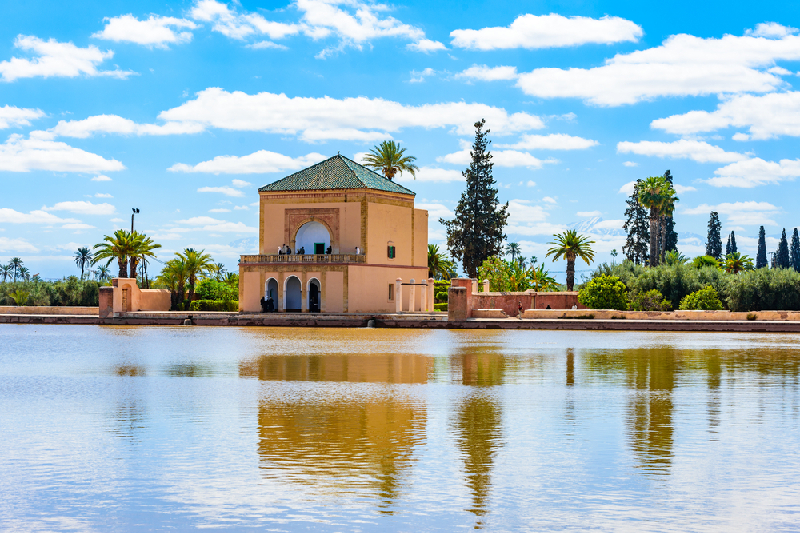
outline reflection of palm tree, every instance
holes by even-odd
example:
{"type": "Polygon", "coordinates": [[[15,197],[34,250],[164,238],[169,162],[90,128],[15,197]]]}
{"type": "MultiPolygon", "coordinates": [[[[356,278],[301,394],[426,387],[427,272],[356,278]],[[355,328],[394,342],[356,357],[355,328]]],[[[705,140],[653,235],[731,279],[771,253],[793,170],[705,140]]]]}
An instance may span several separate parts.
{"type": "MultiPolygon", "coordinates": [[[[458,443],[464,458],[464,466],[467,477],[467,483],[472,494],[472,507],[467,510],[479,517],[484,516],[487,512],[489,494],[491,487],[491,473],[501,431],[501,410],[495,401],[486,395],[476,393],[460,404],[456,423],[456,427],[459,433],[458,443]]],[[[476,527],[482,526],[480,519],[476,527]]]]}
{"type": "Polygon", "coordinates": [[[640,350],[626,359],[628,382],[629,387],[640,390],[645,394],[634,395],[629,411],[629,432],[634,453],[645,467],[649,467],[660,473],[666,473],[671,464],[673,441],[672,413],[673,409],[672,393],[675,379],[675,356],[672,350],[640,350]]]}

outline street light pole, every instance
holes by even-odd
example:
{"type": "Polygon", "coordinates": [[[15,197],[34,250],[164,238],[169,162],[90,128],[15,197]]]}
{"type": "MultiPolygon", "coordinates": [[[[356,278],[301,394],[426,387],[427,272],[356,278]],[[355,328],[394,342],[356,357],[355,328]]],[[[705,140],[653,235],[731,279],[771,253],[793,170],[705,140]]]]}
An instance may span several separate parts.
{"type": "Polygon", "coordinates": [[[133,234],[134,230],[134,216],[140,212],[138,208],[132,208],[131,225],[131,234],[133,234]]]}

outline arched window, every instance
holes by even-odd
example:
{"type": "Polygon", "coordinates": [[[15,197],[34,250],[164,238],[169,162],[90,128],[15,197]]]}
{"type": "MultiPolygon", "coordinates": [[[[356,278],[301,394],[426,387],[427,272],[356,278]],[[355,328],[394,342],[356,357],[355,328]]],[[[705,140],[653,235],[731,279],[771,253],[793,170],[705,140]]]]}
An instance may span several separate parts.
{"type": "Polygon", "coordinates": [[[325,254],[326,249],[331,246],[331,240],[330,235],[327,229],[322,223],[315,221],[311,221],[302,225],[297,232],[295,240],[295,251],[304,250],[305,254],[325,254]]]}

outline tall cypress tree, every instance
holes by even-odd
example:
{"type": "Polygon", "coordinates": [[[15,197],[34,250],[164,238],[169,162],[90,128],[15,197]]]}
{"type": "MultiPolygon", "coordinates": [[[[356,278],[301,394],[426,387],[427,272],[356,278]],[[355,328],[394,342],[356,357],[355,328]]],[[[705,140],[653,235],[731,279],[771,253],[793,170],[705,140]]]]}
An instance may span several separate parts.
{"type": "Polygon", "coordinates": [[[639,186],[642,180],[637,180],[631,195],[626,201],[627,207],[625,211],[626,220],[623,226],[627,233],[626,242],[623,248],[623,253],[628,260],[632,261],[636,264],[647,264],[648,260],[649,244],[650,237],[649,230],[649,211],[638,202],[639,186]]]}
{"type": "Polygon", "coordinates": [[[706,255],[713,257],[720,261],[722,252],[721,232],[721,225],[719,219],[718,212],[712,211],[710,214],[710,218],[708,224],[708,229],[706,251],[706,255]]]}
{"type": "Polygon", "coordinates": [[[790,257],[785,227],[782,232],[782,236],[779,244],[776,256],[776,267],[779,268],[784,268],[784,269],[792,267],[790,257]]]}
{"type": "Polygon", "coordinates": [[[794,228],[790,246],[790,262],[792,267],[795,271],[800,272],[800,238],[798,235],[798,229],[794,228]]]}
{"type": "Polygon", "coordinates": [[[503,246],[506,236],[503,231],[508,217],[508,203],[501,206],[498,199],[498,192],[492,174],[492,155],[487,149],[490,142],[486,137],[490,130],[482,131],[486,120],[474,123],[476,135],[470,154],[472,158],[470,165],[462,174],[466,179],[466,189],[462,194],[455,211],[455,218],[451,220],[438,219],[445,227],[447,234],[447,247],[453,257],[461,261],[464,269],[470,277],[476,277],[478,267],[490,256],[502,254],[503,246]]]}
{"type": "Polygon", "coordinates": [[[729,238],[730,252],[728,253],[736,253],[738,252],[737,245],[735,239],[735,235],[734,231],[731,231],[729,238]]]}
{"type": "Polygon", "coordinates": [[[764,226],[760,226],[758,240],[758,246],[757,253],[755,269],[764,268],[768,266],[767,261],[766,243],[765,236],[765,231],[764,226]]]}
{"type": "MultiPolygon", "coordinates": [[[[671,251],[677,251],[678,235],[674,228],[674,218],[672,214],[664,217],[664,219],[666,226],[666,242],[661,244],[664,253],[671,251]]],[[[670,172],[670,170],[666,170],[664,177],[674,189],[673,178],[670,172]]]]}

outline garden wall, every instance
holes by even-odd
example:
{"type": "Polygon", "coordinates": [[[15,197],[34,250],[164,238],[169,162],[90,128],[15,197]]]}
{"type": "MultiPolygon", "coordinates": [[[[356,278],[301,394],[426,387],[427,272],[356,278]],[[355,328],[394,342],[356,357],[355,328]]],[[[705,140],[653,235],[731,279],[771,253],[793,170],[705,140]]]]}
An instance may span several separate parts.
{"type": "Polygon", "coordinates": [[[0,306],[0,314],[30,314],[53,315],[89,315],[98,316],[98,307],[64,306],[0,306]]]}
{"type": "MultiPolygon", "coordinates": [[[[574,305],[579,309],[587,309],[577,300],[578,292],[542,292],[528,291],[520,293],[506,293],[478,292],[478,281],[470,278],[452,278],[449,293],[448,315],[451,320],[466,318],[494,317],[500,310],[508,316],[514,317],[518,315],[518,308],[521,303],[523,310],[534,309],[546,309],[549,305],[551,309],[572,309],[574,305]],[[464,294],[459,291],[455,291],[456,288],[463,289],[464,294]],[[484,311],[476,314],[477,309],[484,311]],[[493,310],[490,314],[485,310],[493,310]]],[[[485,288],[487,284],[481,284],[485,288]]]]}

